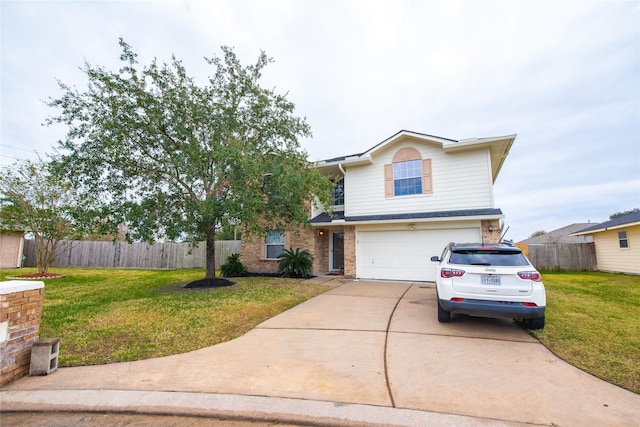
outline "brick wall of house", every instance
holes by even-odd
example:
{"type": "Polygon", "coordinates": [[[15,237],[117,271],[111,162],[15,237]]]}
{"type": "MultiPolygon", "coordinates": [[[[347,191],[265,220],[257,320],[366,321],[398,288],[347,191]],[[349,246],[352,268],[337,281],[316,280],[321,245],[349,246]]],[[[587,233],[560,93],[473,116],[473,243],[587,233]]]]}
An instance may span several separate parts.
{"type": "MultiPolygon", "coordinates": [[[[323,249],[323,242],[328,243],[328,237],[326,233],[320,237],[318,230],[308,227],[301,227],[299,228],[285,230],[285,249],[294,248],[307,249],[313,254],[314,258],[313,269],[312,274],[320,274],[325,272],[328,261],[328,254],[323,249]]],[[[244,239],[242,244],[241,253],[241,261],[247,268],[250,272],[259,273],[276,273],[278,270],[278,260],[266,259],[265,236],[252,236],[251,239],[244,239]]]]}
{"type": "Polygon", "coordinates": [[[482,238],[484,243],[499,243],[500,238],[502,231],[500,228],[500,223],[498,219],[492,220],[483,220],[481,223],[482,234],[482,238]],[[493,226],[493,230],[491,233],[489,230],[489,226],[493,226]]]}
{"type": "Polygon", "coordinates": [[[344,226],[344,273],[345,277],[350,278],[356,278],[356,249],[355,251],[356,241],[355,226],[344,226]]]}
{"type": "Polygon", "coordinates": [[[315,251],[311,251],[314,256],[313,269],[313,274],[316,275],[324,274],[328,271],[329,259],[329,245],[330,233],[325,229],[315,230],[315,251]],[[321,231],[323,235],[319,235],[321,231]]]}
{"type": "Polygon", "coordinates": [[[273,273],[277,272],[278,260],[265,260],[265,243],[264,236],[251,236],[250,239],[243,237],[240,259],[244,266],[247,267],[248,271],[254,273],[273,273]]]}
{"type": "Polygon", "coordinates": [[[0,323],[1,327],[0,340],[0,367],[1,373],[0,386],[3,386],[29,373],[32,346],[38,339],[44,294],[44,282],[24,282],[12,281],[0,283],[0,323]]]}

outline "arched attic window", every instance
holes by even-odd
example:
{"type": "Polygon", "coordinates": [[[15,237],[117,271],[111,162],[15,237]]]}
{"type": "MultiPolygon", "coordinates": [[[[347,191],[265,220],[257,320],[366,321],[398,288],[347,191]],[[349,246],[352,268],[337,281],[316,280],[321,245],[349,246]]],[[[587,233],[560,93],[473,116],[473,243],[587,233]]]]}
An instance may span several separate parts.
{"type": "Polygon", "coordinates": [[[419,194],[432,194],[432,180],[431,159],[423,159],[420,153],[416,148],[406,147],[397,151],[393,157],[391,164],[386,164],[384,168],[385,178],[385,196],[389,197],[419,194]]]}

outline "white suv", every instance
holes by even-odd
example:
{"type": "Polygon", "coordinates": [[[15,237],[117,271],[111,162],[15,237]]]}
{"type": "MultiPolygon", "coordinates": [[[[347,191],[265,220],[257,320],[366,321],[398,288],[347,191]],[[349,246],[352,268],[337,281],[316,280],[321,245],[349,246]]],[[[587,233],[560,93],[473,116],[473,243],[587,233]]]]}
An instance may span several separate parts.
{"type": "Polygon", "coordinates": [[[540,273],[535,269],[519,248],[506,244],[458,244],[450,243],[444,250],[441,257],[434,256],[430,260],[439,263],[436,274],[436,285],[438,304],[438,321],[443,322],[450,322],[451,313],[457,313],[483,317],[498,317],[522,319],[526,329],[544,329],[545,318],[546,296],[540,273]]]}

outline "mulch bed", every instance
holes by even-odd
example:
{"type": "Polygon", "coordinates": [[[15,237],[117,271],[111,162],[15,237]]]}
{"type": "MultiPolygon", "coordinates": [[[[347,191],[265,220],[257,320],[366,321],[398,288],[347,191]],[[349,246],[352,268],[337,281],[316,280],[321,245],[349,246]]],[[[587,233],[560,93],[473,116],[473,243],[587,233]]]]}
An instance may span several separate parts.
{"type": "MultiPolygon", "coordinates": [[[[236,282],[223,278],[216,278],[214,279],[203,279],[191,282],[183,286],[184,289],[200,290],[204,289],[225,287],[234,285],[236,282]]],[[[230,276],[233,277],[283,277],[280,273],[248,273],[250,272],[237,276],[230,276]]],[[[316,277],[314,276],[308,276],[307,278],[316,277]]]]}
{"type": "Polygon", "coordinates": [[[216,278],[214,279],[203,279],[194,281],[184,285],[184,288],[189,289],[216,288],[230,286],[236,284],[229,280],[222,278],[216,278]]]}
{"type": "Polygon", "coordinates": [[[30,274],[24,274],[18,275],[6,276],[6,279],[15,280],[31,280],[36,279],[40,280],[51,279],[62,278],[66,276],[64,274],[46,273],[34,273],[30,274]]]}

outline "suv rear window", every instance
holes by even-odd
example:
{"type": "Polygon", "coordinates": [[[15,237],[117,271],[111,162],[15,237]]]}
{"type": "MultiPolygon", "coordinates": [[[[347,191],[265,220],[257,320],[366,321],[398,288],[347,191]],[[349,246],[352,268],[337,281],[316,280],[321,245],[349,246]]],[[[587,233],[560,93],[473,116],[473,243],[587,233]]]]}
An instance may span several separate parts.
{"type": "Polygon", "coordinates": [[[505,266],[528,266],[529,262],[521,252],[512,250],[504,251],[497,249],[493,250],[481,249],[476,250],[472,249],[466,249],[460,250],[454,249],[451,254],[449,264],[468,265],[505,266]]]}

